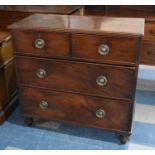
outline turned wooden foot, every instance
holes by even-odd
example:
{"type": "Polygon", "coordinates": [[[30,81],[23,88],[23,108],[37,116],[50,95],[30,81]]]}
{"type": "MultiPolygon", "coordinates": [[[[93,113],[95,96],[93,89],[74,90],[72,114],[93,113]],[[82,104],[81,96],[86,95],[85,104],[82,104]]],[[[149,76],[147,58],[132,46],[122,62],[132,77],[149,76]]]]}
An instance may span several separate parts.
{"type": "Polygon", "coordinates": [[[121,143],[122,144],[126,144],[129,140],[129,135],[119,135],[119,140],[121,143]]]}
{"type": "Polygon", "coordinates": [[[33,119],[33,118],[24,117],[24,121],[27,126],[32,126],[33,122],[34,122],[33,119]]]}

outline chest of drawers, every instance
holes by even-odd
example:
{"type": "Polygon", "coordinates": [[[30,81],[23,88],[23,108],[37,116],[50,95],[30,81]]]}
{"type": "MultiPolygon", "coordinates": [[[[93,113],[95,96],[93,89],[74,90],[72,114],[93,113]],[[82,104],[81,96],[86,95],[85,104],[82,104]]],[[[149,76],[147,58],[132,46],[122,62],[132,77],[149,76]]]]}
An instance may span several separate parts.
{"type": "Polygon", "coordinates": [[[20,102],[22,110],[22,114],[25,118],[28,125],[32,124],[34,118],[49,120],[55,120],[101,128],[119,133],[121,142],[125,143],[131,133],[132,121],[134,109],[134,100],[137,77],[141,41],[144,31],[144,19],[111,18],[75,16],[35,14],[9,26],[13,37],[14,52],[16,59],[16,67],[18,80],[18,84],[20,89],[20,102]]]}

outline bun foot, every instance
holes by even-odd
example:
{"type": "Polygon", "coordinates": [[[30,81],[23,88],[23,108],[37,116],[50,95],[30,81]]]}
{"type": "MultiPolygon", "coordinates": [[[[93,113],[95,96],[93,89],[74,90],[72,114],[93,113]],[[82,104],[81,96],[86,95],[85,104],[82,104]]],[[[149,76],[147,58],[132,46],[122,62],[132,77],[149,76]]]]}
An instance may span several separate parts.
{"type": "Polygon", "coordinates": [[[29,118],[25,117],[24,120],[25,124],[28,126],[32,126],[34,121],[33,122],[33,118],[29,118]]]}
{"type": "Polygon", "coordinates": [[[129,135],[119,135],[119,140],[121,143],[122,144],[126,144],[129,140],[129,135]]]}

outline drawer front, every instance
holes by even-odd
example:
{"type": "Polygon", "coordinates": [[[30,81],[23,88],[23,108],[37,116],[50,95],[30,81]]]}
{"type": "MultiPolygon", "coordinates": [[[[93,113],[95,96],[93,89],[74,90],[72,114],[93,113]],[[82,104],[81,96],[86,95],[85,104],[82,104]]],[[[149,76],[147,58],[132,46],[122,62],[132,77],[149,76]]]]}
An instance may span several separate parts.
{"type": "Polygon", "coordinates": [[[17,57],[16,63],[18,74],[20,84],[27,85],[42,87],[56,90],[69,91],[77,92],[87,94],[98,96],[104,96],[109,97],[118,98],[133,99],[134,90],[136,79],[134,67],[118,67],[107,65],[99,65],[91,63],[85,63],[69,61],[58,60],[40,59],[35,58],[17,57]]]}
{"type": "Polygon", "coordinates": [[[141,58],[140,57],[141,62],[139,63],[150,65],[155,65],[155,42],[151,41],[143,41],[142,45],[141,58]]]}
{"type": "Polygon", "coordinates": [[[27,55],[37,56],[48,57],[68,57],[69,55],[69,35],[66,33],[48,32],[40,32],[20,31],[17,31],[13,32],[14,39],[14,43],[16,51],[15,52],[27,55]]]}
{"type": "Polygon", "coordinates": [[[149,41],[154,40],[155,40],[155,22],[148,22],[146,23],[145,24],[145,31],[144,40],[151,40],[149,41]]]}
{"type": "Polygon", "coordinates": [[[113,38],[101,36],[91,35],[85,35],[75,34],[77,35],[73,35],[72,39],[73,45],[73,57],[79,58],[82,59],[86,59],[103,63],[125,64],[128,63],[136,63],[138,54],[138,48],[137,39],[135,38],[121,38],[113,37],[113,38]]]}
{"type": "Polygon", "coordinates": [[[50,119],[69,122],[73,122],[92,126],[97,127],[109,129],[121,130],[130,131],[131,122],[131,106],[132,105],[127,102],[105,99],[104,98],[92,97],[81,95],[66,93],[52,91],[48,91],[43,89],[21,88],[21,94],[22,114],[27,115],[39,118],[50,120],[52,120],[50,119]]]}

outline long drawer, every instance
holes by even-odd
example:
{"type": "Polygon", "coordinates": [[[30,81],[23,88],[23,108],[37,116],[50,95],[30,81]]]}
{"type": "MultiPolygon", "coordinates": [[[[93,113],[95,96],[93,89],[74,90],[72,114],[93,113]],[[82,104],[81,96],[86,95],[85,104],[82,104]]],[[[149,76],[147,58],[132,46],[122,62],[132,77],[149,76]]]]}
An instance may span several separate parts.
{"type": "Polygon", "coordinates": [[[52,91],[48,91],[44,89],[38,89],[22,87],[21,90],[21,98],[22,114],[30,116],[49,120],[53,119],[54,120],[59,120],[63,121],[76,123],[88,125],[101,128],[116,130],[130,131],[131,121],[132,112],[131,114],[132,107],[130,103],[119,100],[111,100],[98,97],[92,97],[84,95],[80,95],[69,93],[58,92],[52,91]]]}
{"type": "Polygon", "coordinates": [[[35,58],[18,56],[16,58],[16,65],[18,74],[19,84],[21,85],[41,87],[50,89],[70,92],[74,92],[91,95],[122,99],[126,99],[128,100],[133,99],[133,95],[135,90],[136,76],[135,67],[123,67],[108,65],[90,63],[86,63],[69,61],[60,60],[35,58]]]}

